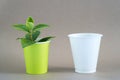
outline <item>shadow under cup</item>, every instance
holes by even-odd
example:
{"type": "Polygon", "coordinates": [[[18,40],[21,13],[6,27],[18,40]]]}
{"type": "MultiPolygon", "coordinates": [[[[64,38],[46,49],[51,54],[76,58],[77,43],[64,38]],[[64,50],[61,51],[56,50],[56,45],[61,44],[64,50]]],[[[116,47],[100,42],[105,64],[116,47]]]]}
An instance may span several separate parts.
{"type": "Polygon", "coordinates": [[[97,62],[99,53],[101,38],[103,36],[102,34],[92,33],[75,33],[73,34],[69,34],[68,36],[70,41],[72,52],[74,62],[75,68],[75,72],[82,73],[92,73],[96,72],[97,62]]]}

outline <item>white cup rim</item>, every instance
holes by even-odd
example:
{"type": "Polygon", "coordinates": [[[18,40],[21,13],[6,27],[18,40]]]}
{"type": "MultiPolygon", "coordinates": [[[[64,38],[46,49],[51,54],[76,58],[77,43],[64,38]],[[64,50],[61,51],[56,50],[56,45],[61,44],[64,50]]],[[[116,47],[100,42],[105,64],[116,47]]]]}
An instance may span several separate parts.
{"type": "Polygon", "coordinates": [[[102,37],[104,35],[97,33],[72,33],[74,34],[69,34],[68,37],[82,37],[80,38],[87,37],[96,37],[94,36],[102,37]]]}

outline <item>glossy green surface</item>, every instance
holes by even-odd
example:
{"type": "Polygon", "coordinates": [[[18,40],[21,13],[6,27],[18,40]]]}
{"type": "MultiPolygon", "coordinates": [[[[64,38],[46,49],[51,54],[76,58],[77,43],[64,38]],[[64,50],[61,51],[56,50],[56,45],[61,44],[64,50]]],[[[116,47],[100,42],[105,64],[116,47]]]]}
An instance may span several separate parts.
{"type": "Polygon", "coordinates": [[[46,42],[36,43],[30,46],[24,48],[24,53],[26,68],[26,73],[31,74],[43,74],[47,72],[48,68],[48,59],[49,45],[50,42],[48,41],[46,42]]]}

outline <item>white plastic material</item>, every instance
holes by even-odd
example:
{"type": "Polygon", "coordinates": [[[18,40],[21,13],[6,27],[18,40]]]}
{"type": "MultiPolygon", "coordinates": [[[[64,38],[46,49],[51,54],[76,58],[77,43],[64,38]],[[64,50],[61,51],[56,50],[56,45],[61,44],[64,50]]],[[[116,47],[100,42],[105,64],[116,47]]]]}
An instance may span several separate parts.
{"type": "Polygon", "coordinates": [[[76,34],[71,34],[67,36],[69,37],[72,51],[73,57],[75,68],[75,72],[82,73],[92,73],[96,72],[97,63],[99,51],[101,38],[103,36],[102,34],[90,33],[74,33],[76,34]]]}

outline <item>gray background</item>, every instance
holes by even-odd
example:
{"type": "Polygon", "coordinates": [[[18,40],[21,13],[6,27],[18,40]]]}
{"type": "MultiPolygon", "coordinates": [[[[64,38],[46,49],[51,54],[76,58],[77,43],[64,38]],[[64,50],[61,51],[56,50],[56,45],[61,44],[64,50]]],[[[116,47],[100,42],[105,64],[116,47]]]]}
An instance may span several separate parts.
{"type": "Polygon", "coordinates": [[[0,71],[1,73],[5,72],[10,73],[25,73],[25,68],[24,61],[23,50],[19,41],[16,40],[17,37],[19,37],[23,36],[23,33],[17,31],[12,28],[12,25],[18,23],[25,23],[25,19],[29,16],[31,16],[35,19],[36,23],[46,23],[50,25],[51,27],[47,29],[43,30],[41,36],[46,36],[51,35],[56,36],[56,38],[52,40],[50,49],[49,60],[49,70],[52,72],[57,72],[55,73],[62,71],[64,72],[65,70],[69,72],[70,71],[74,72],[73,65],[74,67],[71,52],[69,41],[67,35],[71,33],[86,32],[91,32],[100,33],[104,35],[102,39],[101,47],[100,52],[97,71],[101,74],[107,74],[110,76],[109,74],[117,76],[120,70],[120,62],[119,64],[120,56],[120,35],[119,37],[120,31],[120,0],[0,0],[0,71]]]}

